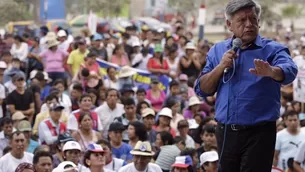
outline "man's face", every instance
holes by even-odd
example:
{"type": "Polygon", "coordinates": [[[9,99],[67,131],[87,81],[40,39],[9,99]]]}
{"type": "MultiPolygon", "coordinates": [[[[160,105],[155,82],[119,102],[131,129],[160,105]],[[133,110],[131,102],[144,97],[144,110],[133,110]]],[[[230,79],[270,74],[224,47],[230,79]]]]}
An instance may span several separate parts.
{"type": "Polygon", "coordinates": [[[230,20],[227,20],[227,25],[229,29],[229,30],[233,32],[235,36],[241,39],[243,43],[249,43],[254,40],[257,37],[259,28],[259,18],[256,13],[254,9],[255,8],[245,8],[247,9],[243,9],[235,13],[230,20]]]}
{"type": "Polygon", "coordinates": [[[10,142],[11,147],[12,149],[11,151],[18,155],[21,155],[24,151],[25,146],[26,142],[26,139],[23,133],[18,134],[20,135],[14,134],[11,141],[10,142]]]}
{"type": "Polygon", "coordinates": [[[87,46],[86,47],[86,43],[79,43],[79,49],[82,51],[86,50],[87,46]]]}
{"type": "Polygon", "coordinates": [[[82,99],[80,103],[80,108],[82,108],[84,110],[90,110],[92,106],[92,101],[91,97],[86,97],[82,99]]]}
{"type": "Polygon", "coordinates": [[[109,131],[109,136],[112,142],[118,143],[122,142],[122,137],[123,139],[122,134],[124,132],[120,131],[111,131],[110,133],[109,131]]]}
{"type": "Polygon", "coordinates": [[[68,161],[70,161],[77,165],[78,164],[80,155],[81,155],[79,150],[69,150],[65,151],[65,159],[68,161]]]}
{"type": "Polygon", "coordinates": [[[24,87],[24,81],[25,83],[24,78],[20,78],[18,79],[14,82],[14,83],[17,88],[21,88],[24,87]]]}
{"type": "Polygon", "coordinates": [[[126,115],[131,115],[129,116],[134,115],[136,114],[136,109],[135,105],[125,105],[124,107],[126,115]]]}
{"type": "Polygon", "coordinates": [[[13,123],[8,123],[10,124],[4,124],[2,128],[2,130],[3,130],[5,135],[9,135],[12,134],[13,128],[13,123]]]}
{"type": "Polygon", "coordinates": [[[137,96],[138,103],[139,102],[141,102],[145,100],[145,98],[146,94],[144,92],[141,92],[136,94],[137,96]]]}
{"type": "Polygon", "coordinates": [[[202,141],[207,145],[212,146],[212,145],[216,145],[216,138],[215,133],[212,133],[204,132],[201,136],[202,141]]]}
{"type": "Polygon", "coordinates": [[[300,122],[298,118],[298,117],[297,113],[296,115],[290,116],[287,117],[285,122],[287,127],[287,129],[291,130],[295,130],[294,131],[298,129],[299,127],[300,122]]]}
{"type": "Polygon", "coordinates": [[[148,164],[151,160],[152,157],[148,156],[144,156],[134,155],[134,162],[135,168],[139,171],[144,171],[146,168],[148,164]]]}
{"type": "Polygon", "coordinates": [[[62,114],[62,110],[53,110],[55,111],[50,111],[50,117],[51,117],[53,121],[59,121],[60,118],[62,114]]]}
{"type": "Polygon", "coordinates": [[[145,116],[147,117],[143,118],[143,122],[146,128],[150,130],[150,128],[151,130],[155,122],[155,117],[152,115],[148,115],[150,116],[145,116]]]}
{"type": "Polygon", "coordinates": [[[113,90],[113,91],[108,92],[107,101],[108,104],[112,104],[112,105],[117,103],[118,96],[117,95],[117,91],[113,90]]]}
{"type": "Polygon", "coordinates": [[[171,94],[174,95],[178,95],[179,93],[179,86],[178,85],[176,86],[172,86],[170,89],[171,94]]]}
{"type": "Polygon", "coordinates": [[[35,164],[35,168],[36,172],[51,172],[53,167],[52,166],[52,161],[50,157],[40,157],[37,164],[35,164]]]}

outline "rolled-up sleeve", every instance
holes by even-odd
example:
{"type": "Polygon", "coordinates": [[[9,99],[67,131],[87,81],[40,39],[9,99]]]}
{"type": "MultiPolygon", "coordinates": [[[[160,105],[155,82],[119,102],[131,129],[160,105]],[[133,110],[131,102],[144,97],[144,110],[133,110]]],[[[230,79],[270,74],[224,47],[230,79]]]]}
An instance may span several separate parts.
{"type": "Polygon", "coordinates": [[[204,92],[200,89],[200,79],[203,75],[208,73],[212,71],[214,69],[215,65],[213,62],[213,58],[212,57],[214,56],[208,55],[212,52],[210,51],[206,58],[206,64],[196,81],[195,84],[194,90],[197,95],[197,96],[202,97],[212,96],[210,95],[212,94],[208,94],[204,92]]]}
{"type": "Polygon", "coordinates": [[[281,83],[281,84],[286,85],[291,83],[292,82],[293,82],[297,75],[298,71],[298,69],[296,65],[293,61],[291,57],[288,52],[284,49],[276,54],[273,60],[271,65],[274,66],[278,67],[282,69],[284,75],[284,79],[281,83]]]}

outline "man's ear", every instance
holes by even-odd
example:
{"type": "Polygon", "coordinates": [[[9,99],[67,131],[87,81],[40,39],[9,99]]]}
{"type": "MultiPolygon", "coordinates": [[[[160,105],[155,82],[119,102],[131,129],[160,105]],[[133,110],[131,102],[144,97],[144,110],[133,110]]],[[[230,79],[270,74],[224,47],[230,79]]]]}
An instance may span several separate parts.
{"type": "Polygon", "coordinates": [[[232,24],[230,20],[226,20],[226,24],[229,31],[230,30],[232,33],[232,29],[231,24],[232,24]]]}

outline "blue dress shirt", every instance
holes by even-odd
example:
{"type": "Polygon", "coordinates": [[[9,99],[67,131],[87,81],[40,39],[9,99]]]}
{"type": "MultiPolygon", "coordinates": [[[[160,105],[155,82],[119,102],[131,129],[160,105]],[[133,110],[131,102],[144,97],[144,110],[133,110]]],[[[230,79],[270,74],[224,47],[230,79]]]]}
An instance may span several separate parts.
{"type": "MultiPolygon", "coordinates": [[[[297,74],[298,70],[289,54],[289,51],[287,47],[274,41],[257,36],[255,42],[247,48],[238,50],[239,55],[235,62],[235,72],[231,80],[227,83],[223,83],[222,76],[216,91],[217,95],[215,108],[216,112],[216,120],[221,123],[224,124],[251,125],[266,121],[274,121],[278,119],[280,114],[280,90],[281,84],[289,84],[294,80],[297,74]],[[249,69],[255,67],[254,63],[254,59],[261,59],[268,62],[272,66],[276,66],[282,69],[284,75],[284,79],[282,82],[278,82],[268,77],[258,77],[249,72],[249,69]]],[[[220,62],[224,53],[232,48],[232,38],[216,44],[211,48],[207,55],[206,65],[200,75],[199,78],[203,75],[213,70],[220,62]]],[[[195,86],[195,91],[198,96],[205,97],[209,95],[200,90],[200,79],[197,79],[195,86]]],[[[232,74],[234,69],[230,69],[228,73],[224,74],[226,81],[232,74]]]]}

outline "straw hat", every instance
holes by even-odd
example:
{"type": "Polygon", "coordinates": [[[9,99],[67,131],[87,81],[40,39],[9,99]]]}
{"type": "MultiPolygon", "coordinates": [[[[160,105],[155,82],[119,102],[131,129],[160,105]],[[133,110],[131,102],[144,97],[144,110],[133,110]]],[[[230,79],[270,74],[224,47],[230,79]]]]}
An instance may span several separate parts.
{"type": "Polygon", "coordinates": [[[154,151],[153,153],[151,145],[148,141],[141,142],[143,141],[138,141],[133,150],[129,152],[133,155],[146,156],[152,156],[154,155],[154,151]]]}
{"type": "Polygon", "coordinates": [[[136,73],[132,68],[128,66],[125,66],[121,68],[119,72],[119,76],[117,77],[122,78],[129,77],[135,75],[133,74],[137,74],[136,73]]]}
{"type": "Polygon", "coordinates": [[[196,96],[192,96],[189,100],[189,106],[188,104],[189,107],[195,105],[200,105],[201,103],[198,97],[196,96]]]}
{"type": "Polygon", "coordinates": [[[49,48],[59,45],[59,42],[56,40],[48,40],[47,43],[48,48],[49,48]]]}

